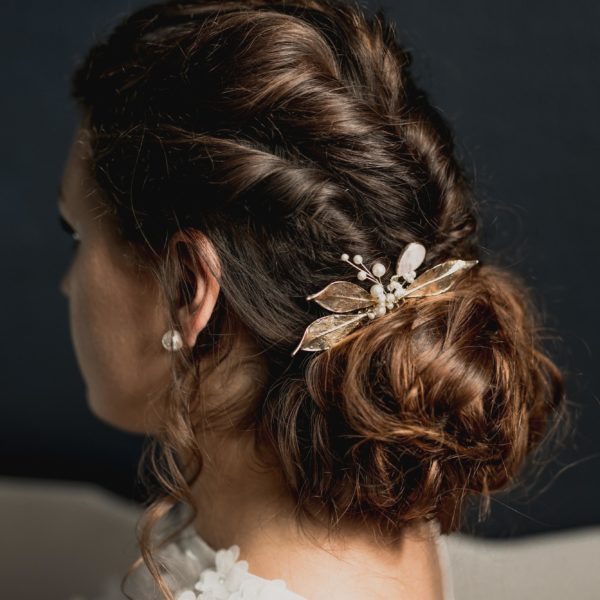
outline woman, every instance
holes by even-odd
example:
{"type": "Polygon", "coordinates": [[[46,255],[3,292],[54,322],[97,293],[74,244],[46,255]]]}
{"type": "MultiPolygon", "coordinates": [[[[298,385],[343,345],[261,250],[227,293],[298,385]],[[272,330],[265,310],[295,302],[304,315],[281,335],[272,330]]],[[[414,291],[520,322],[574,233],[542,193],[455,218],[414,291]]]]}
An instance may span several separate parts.
{"type": "Polygon", "coordinates": [[[515,275],[480,257],[478,209],[469,179],[454,156],[451,130],[410,76],[411,57],[381,13],[369,18],[358,5],[335,0],[162,2],[135,12],[90,51],[74,75],[72,91],[82,114],[64,172],[60,205],[62,224],[76,238],[76,253],[60,287],[69,300],[73,342],[92,410],[102,420],[126,431],[146,433],[151,444],[145,457],[157,484],[139,526],[140,557],[123,580],[131,598],[450,599],[453,587],[440,537],[458,529],[467,497],[480,494],[487,513],[490,493],[507,486],[565,406],[561,373],[542,349],[538,319],[527,288],[515,275]]]}

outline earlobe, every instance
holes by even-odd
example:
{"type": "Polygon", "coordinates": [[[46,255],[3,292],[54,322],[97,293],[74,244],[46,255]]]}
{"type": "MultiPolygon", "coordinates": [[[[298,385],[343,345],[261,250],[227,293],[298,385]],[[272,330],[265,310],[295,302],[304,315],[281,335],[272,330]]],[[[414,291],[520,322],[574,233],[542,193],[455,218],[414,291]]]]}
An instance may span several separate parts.
{"type": "Polygon", "coordinates": [[[181,326],[184,344],[189,347],[194,346],[199,333],[205,328],[214,310],[220,290],[220,285],[215,275],[220,278],[220,268],[217,255],[211,243],[199,232],[186,231],[176,233],[172,240],[176,254],[181,262],[182,270],[186,271],[187,277],[186,282],[182,282],[190,292],[186,301],[180,306],[178,315],[181,326]],[[205,260],[210,260],[210,265],[205,262],[205,260]],[[204,261],[201,256],[207,257],[204,261]]]}

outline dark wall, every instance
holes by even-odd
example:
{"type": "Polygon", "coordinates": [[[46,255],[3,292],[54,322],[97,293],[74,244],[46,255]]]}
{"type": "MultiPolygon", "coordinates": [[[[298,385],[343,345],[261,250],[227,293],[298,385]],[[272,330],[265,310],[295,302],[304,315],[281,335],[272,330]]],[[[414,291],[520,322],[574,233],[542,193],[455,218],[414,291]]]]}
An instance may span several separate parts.
{"type": "MultiPolygon", "coordinates": [[[[598,69],[600,4],[591,1],[574,3],[414,0],[367,5],[384,7],[395,20],[399,34],[413,51],[416,74],[456,130],[457,142],[468,169],[474,173],[485,216],[485,254],[501,253],[507,265],[524,274],[535,291],[549,326],[558,338],[548,346],[559,364],[566,370],[569,396],[576,405],[576,432],[537,478],[526,479],[527,489],[495,497],[491,519],[476,528],[477,533],[493,536],[517,535],[600,523],[600,416],[598,362],[600,326],[597,308],[599,259],[600,201],[593,176],[598,163],[600,73],[598,69]]],[[[1,305],[3,339],[0,435],[0,475],[88,480],[126,496],[141,499],[135,484],[135,470],[143,439],[120,432],[96,420],[85,404],[84,389],[69,338],[66,299],[59,293],[58,282],[69,258],[70,242],[57,226],[56,190],[77,118],[68,95],[68,78],[75,61],[92,41],[139,2],[74,0],[4,2],[1,30],[0,80],[3,134],[0,165],[4,283],[1,305]]]]}

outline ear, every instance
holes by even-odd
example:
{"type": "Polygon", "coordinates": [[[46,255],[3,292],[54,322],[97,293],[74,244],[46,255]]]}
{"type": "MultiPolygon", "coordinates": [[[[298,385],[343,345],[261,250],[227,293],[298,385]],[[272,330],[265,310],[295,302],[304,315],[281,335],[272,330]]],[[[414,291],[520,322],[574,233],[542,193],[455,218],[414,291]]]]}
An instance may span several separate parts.
{"type": "Polygon", "coordinates": [[[184,232],[179,231],[174,234],[170,241],[172,253],[179,256],[186,273],[186,281],[181,283],[186,285],[191,293],[193,299],[188,303],[184,302],[179,309],[178,316],[182,329],[182,337],[185,344],[190,347],[194,345],[198,335],[205,327],[213,312],[220,290],[219,280],[221,273],[219,260],[214,247],[206,237],[197,230],[188,230],[184,232]],[[199,256],[207,256],[206,260],[202,260],[199,256]]]}

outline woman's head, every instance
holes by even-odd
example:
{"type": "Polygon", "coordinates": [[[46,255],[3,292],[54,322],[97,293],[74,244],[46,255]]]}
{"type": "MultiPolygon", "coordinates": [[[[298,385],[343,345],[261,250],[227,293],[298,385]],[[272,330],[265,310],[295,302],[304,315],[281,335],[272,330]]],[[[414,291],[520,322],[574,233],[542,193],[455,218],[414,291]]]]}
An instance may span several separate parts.
{"type": "Polygon", "coordinates": [[[167,506],[186,496],[187,478],[172,457],[197,453],[193,440],[200,429],[254,432],[257,450],[277,465],[302,516],[324,511],[331,526],[342,519],[367,521],[383,533],[396,534],[412,520],[438,518],[444,534],[460,526],[462,502],[469,493],[486,494],[507,484],[544,434],[563,397],[561,374],[541,348],[540,325],[525,285],[513,274],[480,258],[478,244],[478,211],[470,181],[455,156],[449,127],[411,78],[411,55],[396,41],[393,27],[380,14],[368,18],[357,5],[331,0],[296,0],[284,3],[253,0],[244,2],[166,2],[141,9],[116,28],[106,43],[95,45],[73,77],[73,94],[81,107],[89,158],[79,164],[95,190],[92,195],[110,223],[110,249],[101,257],[116,288],[111,291],[91,249],[86,255],[85,237],[66,284],[69,296],[93,313],[88,321],[97,349],[75,341],[89,361],[89,382],[105,399],[118,386],[132,416],[120,421],[116,399],[109,418],[127,428],[152,394],[152,433],[169,457],[167,506]],[[424,269],[454,257],[481,261],[444,294],[415,300],[365,325],[325,352],[292,354],[307,325],[324,312],[305,297],[337,279],[353,279],[354,273],[339,259],[342,252],[362,255],[369,266],[377,260],[387,265],[413,240],[428,248],[424,269]],[[161,335],[169,328],[185,330],[187,343],[180,353],[167,353],[160,346],[161,335]],[[110,356],[116,344],[133,366],[110,356]],[[238,375],[236,393],[230,393],[230,375],[238,375]]]}

